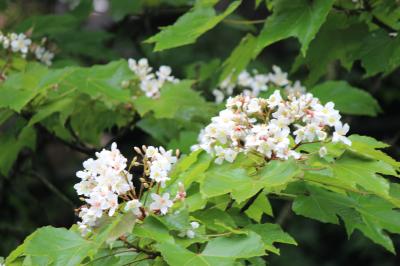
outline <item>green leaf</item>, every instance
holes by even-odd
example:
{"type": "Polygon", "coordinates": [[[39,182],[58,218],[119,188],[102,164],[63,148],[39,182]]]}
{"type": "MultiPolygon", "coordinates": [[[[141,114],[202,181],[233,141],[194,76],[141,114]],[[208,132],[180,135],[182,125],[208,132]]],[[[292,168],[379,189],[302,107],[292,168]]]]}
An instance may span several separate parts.
{"type": "Polygon", "coordinates": [[[8,109],[0,109],[0,125],[1,125],[9,119],[14,113],[12,110],[8,109]]]}
{"type": "Polygon", "coordinates": [[[278,41],[291,37],[295,37],[299,39],[302,45],[301,50],[302,54],[305,55],[309,44],[314,37],[325,20],[333,4],[333,0],[318,1],[298,0],[279,0],[274,2],[273,14],[268,18],[257,40],[257,46],[255,50],[254,57],[262,51],[266,47],[278,41]]]}
{"type": "Polygon", "coordinates": [[[160,221],[156,218],[152,216],[148,216],[143,222],[142,224],[139,224],[134,228],[133,233],[136,236],[151,239],[161,243],[163,242],[167,242],[174,243],[174,238],[170,235],[168,230],[166,226],[160,221]]]}
{"type": "Polygon", "coordinates": [[[260,223],[262,216],[264,213],[270,216],[273,216],[273,213],[272,208],[269,201],[265,194],[261,193],[257,196],[257,197],[253,203],[245,212],[247,216],[260,223]]]}
{"type": "Polygon", "coordinates": [[[310,44],[309,48],[305,57],[299,55],[293,67],[295,71],[301,64],[305,64],[309,70],[309,75],[306,84],[310,85],[316,83],[328,70],[329,64],[337,60],[339,60],[345,68],[350,69],[353,64],[354,59],[352,58],[353,54],[357,52],[363,44],[362,40],[368,32],[367,25],[358,21],[358,17],[352,16],[347,16],[346,14],[337,12],[328,14],[329,15],[325,24],[324,23],[315,38],[310,44]]]}
{"type": "Polygon", "coordinates": [[[105,244],[109,244],[111,243],[121,236],[131,232],[135,225],[136,221],[136,217],[130,212],[126,213],[118,213],[111,217],[107,216],[103,216],[99,221],[97,227],[93,228],[93,233],[90,237],[90,239],[93,243],[93,249],[90,255],[96,254],[98,249],[100,249],[105,244]]]}
{"type": "Polygon", "coordinates": [[[184,231],[182,230],[188,229],[189,223],[189,214],[187,210],[186,209],[182,209],[182,210],[177,211],[164,216],[155,216],[155,218],[162,222],[169,230],[184,231]]]}
{"type": "Polygon", "coordinates": [[[157,99],[152,99],[145,96],[142,96],[134,100],[135,107],[142,116],[152,111],[154,113],[154,117],[159,119],[166,118],[180,118],[189,121],[193,117],[207,113],[211,106],[198,93],[191,89],[193,81],[182,81],[176,84],[166,84],[161,90],[161,96],[157,99]],[[200,111],[205,113],[199,113],[200,111]]]}
{"type": "MultiPolygon", "coordinates": [[[[236,230],[237,226],[235,222],[231,216],[224,210],[218,209],[215,204],[214,207],[194,212],[192,216],[201,221],[201,223],[205,225],[207,229],[215,231],[219,233],[223,233],[227,232],[238,233],[236,230]]],[[[229,203],[230,199],[228,197],[228,201],[222,203],[229,203]]],[[[241,230],[239,233],[242,233],[241,230]]]]}
{"type": "Polygon", "coordinates": [[[264,247],[264,243],[259,235],[249,230],[248,234],[235,235],[227,237],[218,237],[209,241],[202,253],[203,255],[227,258],[248,258],[265,255],[264,247]]]}
{"type": "Polygon", "coordinates": [[[353,156],[349,154],[345,154],[333,164],[331,166],[333,170],[334,177],[346,184],[351,188],[355,189],[360,186],[366,190],[382,197],[387,198],[389,197],[389,184],[387,180],[377,174],[380,173],[390,175],[396,174],[393,169],[388,165],[381,161],[376,161],[366,160],[359,157],[353,156]]]}
{"type": "Polygon", "coordinates": [[[272,244],[277,243],[283,243],[288,244],[297,245],[297,243],[290,235],[283,231],[279,225],[275,224],[267,223],[263,223],[265,224],[253,224],[246,227],[244,228],[250,230],[256,233],[261,236],[264,243],[264,248],[267,250],[279,255],[279,249],[272,244]]]}
{"type": "Polygon", "coordinates": [[[240,167],[240,165],[235,162],[233,163],[225,163],[221,165],[213,164],[205,173],[205,178],[201,183],[200,190],[203,195],[207,197],[213,197],[230,193],[234,191],[238,193],[242,192],[245,193],[245,196],[241,195],[239,199],[235,197],[239,202],[244,200],[250,197],[256,193],[260,188],[261,184],[258,184],[252,188],[248,187],[248,183],[251,182],[251,177],[247,174],[246,170],[240,167]]]}
{"type": "Polygon", "coordinates": [[[160,251],[163,257],[168,264],[172,266],[189,266],[187,265],[196,266],[208,266],[212,265],[225,266],[233,266],[235,258],[220,257],[216,256],[207,256],[202,254],[194,253],[180,246],[168,243],[157,244],[157,250],[160,251]]]}
{"type": "Polygon", "coordinates": [[[227,16],[231,13],[240,5],[241,1],[233,1],[230,5],[222,14],[216,16],[215,10],[211,7],[196,7],[182,16],[171,26],[165,27],[162,31],[145,41],[151,43],[155,43],[154,51],[159,51],[189,44],[194,43],[198,37],[214,27],[227,16]]]}
{"type": "Polygon", "coordinates": [[[191,147],[192,146],[197,143],[198,139],[198,135],[199,135],[197,131],[180,131],[178,137],[173,139],[168,143],[167,147],[171,149],[175,149],[179,146],[179,150],[183,153],[190,153],[191,147]]]}
{"type": "MultiPolygon", "coordinates": [[[[356,153],[360,156],[375,160],[380,160],[386,163],[391,165],[395,170],[400,171],[400,162],[398,162],[388,155],[378,149],[390,147],[385,143],[378,141],[371,137],[356,135],[352,135],[349,137],[353,144],[347,148],[347,149],[352,151],[356,153]]],[[[395,175],[394,173],[391,174],[395,175]]]]}
{"type": "Polygon", "coordinates": [[[185,187],[190,186],[194,181],[198,182],[204,178],[204,173],[209,167],[211,163],[212,159],[210,155],[205,152],[201,150],[198,150],[193,152],[189,155],[177,163],[175,167],[171,173],[171,179],[176,185],[179,181],[183,183],[185,187]]]}
{"type": "Polygon", "coordinates": [[[292,181],[294,177],[300,173],[300,170],[295,160],[291,159],[282,161],[278,160],[273,160],[269,162],[266,166],[262,168],[258,174],[261,178],[261,180],[265,185],[266,188],[271,188],[285,186],[292,181]]]}
{"type": "Polygon", "coordinates": [[[37,95],[48,87],[43,88],[41,85],[41,78],[48,72],[47,68],[39,64],[34,63],[32,64],[28,64],[27,68],[24,71],[12,74],[7,79],[0,87],[0,108],[7,107],[17,112],[19,112],[37,95]]]}
{"type": "Polygon", "coordinates": [[[365,68],[366,72],[366,76],[371,76],[377,74],[381,72],[387,74],[391,72],[399,66],[400,62],[400,36],[396,36],[395,38],[389,36],[386,30],[382,29],[370,32],[369,35],[364,38],[362,42],[363,44],[359,50],[353,55],[354,60],[361,59],[361,65],[365,68]]]}
{"type": "Polygon", "coordinates": [[[76,233],[63,228],[48,227],[40,228],[27,238],[24,243],[18,251],[7,258],[7,263],[11,263],[16,257],[21,255],[38,257],[47,258],[51,261],[51,265],[58,266],[74,266],[79,264],[87,257],[94,247],[93,243],[84,239],[76,233]]]}
{"type": "Polygon", "coordinates": [[[310,92],[316,97],[324,104],[327,102],[331,101],[335,103],[335,108],[341,112],[346,114],[357,115],[361,115],[376,116],[381,110],[381,109],[377,101],[367,92],[363,90],[353,87],[344,81],[328,81],[314,87],[310,92]]]}
{"type": "Polygon", "coordinates": [[[230,56],[224,61],[223,66],[223,71],[219,79],[221,83],[225,79],[230,75],[235,78],[242,70],[244,70],[252,58],[257,39],[252,35],[248,33],[241,41],[238,45],[232,52],[230,56]]]}
{"type": "Polygon", "coordinates": [[[234,163],[225,163],[221,165],[212,165],[205,173],[205,179],[199,183],[201,183],[201,193],[208,197],[213,197],[229,193],[232,193],[232,197],[239,203],[249,198],[258,192],[261,188],[274,189],[284,187],[299,173],[299,169],[294,160],[279,161],[275,160],[270,162],[264,167],[260,171],[257,175],[249,175],[242,161],[246,161],[246,157],[238,158],[234,163]]]}
{"type": "Polygon", "coordinates": [[[133,14],[137,13],[142,11],[143,7],[143,2],[145,1],[138,0],[140,1],[120,0],[113,0],[111,1],[110,2],[111,6],[110,11],[113,18],[118,21],[123,19],[126,15],[133,14]]]}
{"type": "Polygon", "coordinates": [[[309,196],[301,195],[296,198],[293,205],[293,209],[295,213],[324,222],[328,222],[338,224],[338,215],[342,218],[345,224],[347,232],[350,235],[355,229],[359,229],[365,235],[376,243],[382,245],[388,250],[394,253],[394,249],[393,244],[390,238],[384,231],[385,230],[394,233],[400,234],[400,226],[399,222],[400,216],[400,212],[394,209],[393,205],[377,197],[362,195],[353,195],[349,196],[328,191],[324,189],[308,185],[307,189],[309,196]]]}
{"type": "Polygon", "coordinates": [[[15,137],[12,133],[6,132],[0,133],[0,148],[4,151],[8,151],[0,153],[0,174],[7,176],[12,167],[20,152],[24,148],[29,148],[34,151],[36,144],[36,132],[33,127],[24,126],[17,134],[15,137]]]}
{"type": "Polygon", "coordinates": [[[55,113],[63,112],[68,114],[68,113],[72,112],[72,108],[75,101],[75,99],[71,97],[66,97],[50,103],[42,107],[38,108],[38,112],[33,116],[29,122],[28,126],[32,126],[46,118],[55,113]]]}

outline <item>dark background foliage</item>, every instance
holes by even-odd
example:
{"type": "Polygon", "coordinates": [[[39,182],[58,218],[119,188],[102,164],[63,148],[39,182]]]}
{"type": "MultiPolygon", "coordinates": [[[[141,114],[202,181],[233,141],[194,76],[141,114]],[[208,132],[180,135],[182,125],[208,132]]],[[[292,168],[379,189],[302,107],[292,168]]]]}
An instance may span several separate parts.
{"type": "MultiPolygon", "coordinates": [[[[246,32],[258,32],[262,27],[262,23],[246,24],[235,23],[235,19],[256,21],[265,19],[270,13],[263,4],[254,11],[254,1],[246,1],[240,6],[233,19],[227,19],[198,40],[196,44],[156,53],[152,52],[153,46],[142,42],[158,32],[160,27],[170,25],[190,8],[186,0],[163,0],[133,1],[124,0],[98,1],[94,10],[92,2],[83,0],[72,12],[69,7],[71,1],[30,0],[4,1],[0,2],[0,29],[5,32],[14,31],[26,31],[34,24],[33,37],[39,38],[45,36],[58,46],[54,68],[72,65],[89,66],[123,58],[136,58],[147,57],[153,65],[169,64],[177,77],[197,79],[196,89],[212,101],[211,90],[216,84],[217,78],[213,73],[219,71],[220,63],[227,57],[246,32]],[[109,3],[102,11],[102,3],[109,3]]],[[[74,208],[80,203],[72,187],[76,183],[75,172],[80,168],[80,164],[88,155],[68,146],[44,130],[39,129],[36,151],[25,150],[20,154],[10,173],[0,178],[0,255],[5,256],[37,227],[48,225],[68,227],[75,222],[74,208]]],[[[271,255],[271,265],[400,265],[400,259],[374,244],[358,232],[348,240],[343,227],[325,224],[295,216],[284,203],[272,202],[278,222],[298,241],[299,246],[281,246],[281,256],[271,255]]],[[[360,62],[356,62],[349,73],[338,62],[332,61],[323,79],[347,80],[351,84],[368,91],[378,100],[383,112],[377,117],[345,117],[351,124],[351,132],[375,137],[392,145],[386,152],[400,160],[400,121],[399,117],[400,91],[400,71],[396,70],[385,76],[380,74],[365,78],[360,62]]],[[[250,66],[267,72],[274,63],[285,70],[290,71],[300,48],[298,41],[293,38],[270,45],[250,66]]],[[[158,143],[139,128],[134,127],[123,131],[114,128],[102,136],[101,144],[105,145],[115,137],[126,156],[131,154],[131,146],[158,143]]],[[[290,74],[291,79],[304,79],[307,75],[307,69],[302,68],[290,74]]],[[[15,125],[14,121],[0,127],[0,133],[9,130],[15,125]]],[[[221,1],[216,7],[223,9],[230,1],[221,1]]],[[[394,239],[395,247],[400,247],[400,239],[397,235],[394,239]]],[[[0,153],[8,152],[0,144],[0,153]]],[[[345,16],[355,16],[346,12],[345,16]]],[[[341,37],[332,35],[332,39],[341,37]]]]}

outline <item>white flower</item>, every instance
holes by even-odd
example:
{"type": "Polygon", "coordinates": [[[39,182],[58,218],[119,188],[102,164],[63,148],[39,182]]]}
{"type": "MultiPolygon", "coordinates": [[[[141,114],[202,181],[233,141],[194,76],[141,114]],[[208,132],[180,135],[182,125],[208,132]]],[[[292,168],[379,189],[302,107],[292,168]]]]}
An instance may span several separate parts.
{"type": "Polygon", "coordinates": [[[36,50],[35,48],[35,55],[38,60],[41,60],[45,51],[45,48],[40,46],[37,46],[36,50]]]}
{"type": "Polygon", "coordinates": [[[260,91],[265,91],[268,89],[267,82],[269,81],[269,77],[266,75],[260,74],[256,74],[258,75],[255,75],[250,85],[253,91],[253,95],[258,95],[260,91]]]}
{"type": "Polygon", "coordinates": [[[191,239],[193,239],[196,235],[195,229],[196,231],[197,227],[198,229],[200,225],[198,222],[191,222],[190,224],[191,228],[186,230],[178,235],[181,237],[185,237],[185,236],[191,239]]]}
{"type": "Polygon", "coordinates": [[[284,86],[288,84],[289,84],[289,80],[287,78],[288,74],[282,71],[279,67],[274,65],[272,68],[273,68],[274,73],[272,74],[270,74],[269,78],[275,85],[280,86],[284,86]]]}
{"type": "Polygon", "coordinates": [[[47,65],[48,66],[50,66],[52,64],[52,60],[54,57],[54,53],[53,53],[49,51],[45,51],[40,61],[47,65]]]}
{"type": "Polygon", "coordinates": [[[146,149],[146,151],[145,156],[149,158],[155,158],[156,154],[158,154],[158,149],[152,146],[148,146],[146,149]]]}
{"type": "Polygon", "coordinates": [[[137,62],[133,59],[128,59],[128,64],[130,69],[138,76],[140,80],[145,80],[150,78],[152,76],[149,76],[150,72],[151,72],[152,68],[149,66],[148,61],[146,58],[142,58],[137,62]]]}
{"type": "Polygon", "coordinates": [[[333,133],[332,142],[341,142],[349,146],[351,146],[351,140],[344,136],[348,133],[349,129],[349,125],[347,123],[343,125],[341,124],[343,123],[339,123],[335,125],[335,132],[333,133]]]}
{"type": "Polygon", "coordinates": [[[4,49],[8,49],[10,45],[10,41],[11,42],[9,38],[5,37],[3,40],[3,47],[4,49]]]}
{"type": "Polygon", "coordinates": [[[223,164],[221,163],[225,160],[229,162],[233,162],[237,155],[237,151],[236,153],[233,149],[226,148],[228,149],[224,149],[224,148],[220,146],[216,146],[215,148],[215,152],[217,157],[214,161],[218,164],[223,164]]]}
{"type": "Polygon", "coordinates": [[[165,215],[168,211],[171,206],[172,208],[173,202],[168,198],[170,197],[169,193],[165,193],[161,196],[157,194],[153,193],[152,192],[151,197],[153,200],[153,201],[150,205],[150,210],[153,211],[160,211],[161,214],[165,215]]]}
{"type": "Polygon", "coordinates": [[[180,81],[170,74],[173,72],[169,66],[161,66],[157,72],[152,74],[152,67],[150,67],[147,58],[143,58],[137,61],[133,59],[129,59],[128,62],[129,68],[136,74],[139,79],[140,83],[140,89],[144,92],[147,97],[152,98],[158,98],[160,95],[160,90],[165,83],[166,82],[176,83],[180,81]]]}
{"type": "Polygon", "coordinates": [[[321,147],[319,150],[319,156],[321,157],[325,157],[327,155],[327,151],[326,147],[321,147]]]}
{"type": "Polygon", "coordinates": [[[273,108],[279,105],[282,100],[282,98],[279,90],[277,90],[268,98],[267,102],[269,107],[272,108],[273,108]]]}
{"type": "Polygon", "coordinates": [[[152,98],[158,97],[160,93],[160,91],[159,91],[162,85],[159,80],[153,79],[145,79],[141,81],[140,85],[140,89],[144,92],[147,97],[152,98]]]}
{"type": "Polygon", "coordinates": [[[86,199],[86,201],[89,205],[90,203],[90,208],[88,209],[88,213],[93,216],[99,218],[102,216],[103,212],[103,207],[102,209],[103,203],[103,199],[96,195],[92,195],[90,198],[86,199]]]}
{"type": "Polygon", "coordinates": [[[158,167],[153,165],[150,169],[150,174],[149,178],[153,180],[158,183],[165,184],[165,182],[169,180],[169,178],[167,172],[162,169],[158,167]]]}
{"type": "Polygon", "coordinates": [[[186,236],[191,239],[193,239],[195,236],[196,235],[194,231],[190,229],[186,231],[186,236]]]}
{"type": "Polygon", "coordinates": [[[329,102],[325,104],[325,106],[318,104],[314,106],[315,113],[315,117],[321,121],[319,122],[321,122],[330,126],[334,126],[335,125],[339,122],[341,117],[338,111],[334,109],[334,104],[333,102],[329,102]]]}
{"type": "Polygon", "coordinates": [[[294,97],[298,97],[306,93],[306,88],[301,85],[300,81],[294,81],[296,82],[292,85],[290,85],[290,84],[285,87],[285,92],[286,92],[288,96],[294,97]]]}
{"type": "Polygon", "coordinates": [[[160,66],[159,70],[156,73],[157,77],[161,80],[164,81],[166,80],[171,81],[173,80],[173,77],[171,75],[172,71],[171,67],[167,66],[160,66]]]}
{"type": "Polygon", "coordinates": [[[19,51],[23,54],[27,54],[29,47],[31,44],[33,42],[22,33],[21,33],[17,36],[15,36],[13,35],[11,43],[11,48],[13,52],[17,52],[19,51]]]}
{"type": "Polygon", "coordinates": [[[250,75],[247,71],[242,71],[238,76],[238,85],[244,87],[250,87],[253,81],[252,77],[250,75]]]}
{"type": "Polygon", "coordinates": [[[199,228],[200,224],[198,222],[194,221],[195,222],[191,222],[190,224],[193,229],[195,229],[199,228]]]}
{"type": "Polygon", "coordinates": [[[137,199],[133,199],[133,200],[128,201],[125,206],[124,209],[125,212],[132,211],[133,214],[137,216],[141,216],[142,214],[141,210],[139,209],[142,207],[142,203],[137,199]]]}
{"type": "Polygon", "coordinates": [[[221,90],[215,89],[212,92],[212,93],[215,97],[215,101],[216,103],[220,103],[223,102],[223,101],[225,97],[224,93],[221,90]]]}
{"type": "Polygon", "coordinates": [[[258,98],[252,98],[249,103],[247,107],[247,112],[250,113],[256,113],[261,112],[261,106],[260,106],[258,98]]]}

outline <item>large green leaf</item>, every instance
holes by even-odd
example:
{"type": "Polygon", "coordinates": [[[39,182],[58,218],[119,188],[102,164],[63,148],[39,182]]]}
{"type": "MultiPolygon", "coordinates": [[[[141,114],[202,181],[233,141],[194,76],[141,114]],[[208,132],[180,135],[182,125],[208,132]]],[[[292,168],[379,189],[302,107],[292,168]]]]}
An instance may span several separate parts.
{"type": "Polygon", "coordinates": [[[264,248],[264,244],[261,237],[257,234],[251,231],[250,230],[247,234],[235,235],[227,237],[218,237],[209,241],[202,254],[206,256],[212,256],[226,258],[249,258],[259,256],[263,256],[265,253],[264,248]]]}
{"type": "Polygon", "coordinates": [[[263,214],[266,214],[273,217],[273,213],[272,208],[268,199],[265,194],[261,193],[260,193],[255,200],[245,212],[247,216],[258,222],[260,222],[263,214]]]}
{"type": "Polygon", "coordinates": [[[39,64],[34,63],[32,64],[28,64],[26,69],[21,72],[18,72],[11,75],[8,78],[0,87],[0,107],[7,107],[18,112],[26,105],[36,96],[40,93],[49,88],[48,86],[43,86],[41,83],[41,78],[48,73],[47,68],[39,64]]]}
{"type": "Polygon", "coordinates": [[[84,239],[76,233],[63,228],[56,228],[47,226],[39,229],[26,239],[20,250],[22,253],[11,254],[7,259],[7,263],[11,263],[16,257],[21,255],[48,258],[52,265],[57,266],[74,266],[79,264],[87,257],[94,247],[94,243],[84,239]]]}
{"type": "Polygon", "coordinates": [[[249,34],[243,38],[237,46],[232,52],[230,56],[224,61],[223,66],[223,71],[219,79],[221,83],[225,79],[230,75],[235,77],[243,70],[244,70],[252,58],[257,39],[253,35],[249,34]]]}
{"type": "Polygon", "coordinates": [[[396,174],[393,168],[389,165],[381,161],[366,160],[359,157],[347,155],[345,155],[331,165],[334,173],[334,177],[346,184],[351,188],[355,189],[359,186],[370,192],[385,198],[389,198],[389,182],[376,173],[380,173],[390,175],[394,175],[396,174]]]}
{"type": "Polygon", "coordinates": [[[361,47],[357,52],[353,54],[353,60],[360,59],[363,67],[365,68],[367,76],[371,76],[382,72],[388,74],[399,66],[400,62],[400,36],[392,37],[389,36],[386,30],[379,29],[381,30],[371,31],[362,41],[363,45],[361,47]]]}
{"type": "Polygon", "coordinates": [[[363,44],[360,40],[368,33],[368,29],[366,25],[357,21],[357,17],[349,16],[343,13],[333,12],[328,17],[326,22],[321,28],[313,41],[310,44],[309,48],[305,57],[299,54],[294,67],[296,70],[301,64],[305,64],[309,70],[309,75],[306,84],[313,84],[319,80],[328,70],[329,64],[338,59],[348,70],[353,64],[352,54],[357,52],[363,44]]]}
{"type": "Polygon", "coordinates": [[[192,252],[180,246],[168,243],[157,244],[157,248],[161,253],[165,261],[172,266],[208,266],[212,265],[225,266],[231,266],[234,264],[235,258],[224,257],[214,256],[209,256],[192,252]]]}
{"type": "Polygon", "coordinates": [[[267,223],[263,223],[265,224],[253,224],[246,227],[246,229],[248,229],[255,232],[256,233],[261,236],[264,243],[264,247],[265,249],[274,253],[279,254],[279,249],[272,244],[277,243],[283,243],[288,244],[297,245],[297,242],[287,233],[283,231],[279,225],[275,224],[267,223]]]}
{"type": "Polygon", "coordinates": [[[400,171],[400,162],[398,162],[388,155],[380,150],[378,149],[386,148],[390,146],[385,143],[378,141],[371,137],[356,135],[352,135],[349,137],[352,142],[352,144],[348,149],[356,153],[361,156],[375,160],[380,160],[386,163],[391,165],[392,167],[398,171],[400,171]]]}
{"type": "Polygon", "coordinates": [[[344,81],[328,81],[314,87],[310,92],[316,97],[320,99],[323,104],[327,103],[325,102],[331,101],[335,103],[335,108],[341,112],[346,114],[376,116],[381,109],[377,101],[367,92],[363,90],[357,88],[350,85],[344,81]]]}
{"type": "Polygon", "coordinates": [[[316,1],[300,0],[279,0],[274,2],[273,14],[266,20],[264,27],[259,36],[257,42],[257,46],[255,50],[255,55],[259,54],[264,48],[278,41],[291,37],[295,37],[299,39],[302,45],[301,50],[302,54],[305,55],[309,44],[316,34],[321,26],[325,21],[328,14],[333,4],[333,0],[316,1]]]}
{"type": "Polygon", "coordinates": [[[176,84],[166,84],[162,89],[160,98],[156,99],[152,99],[145,96],[142,96],[134,100],[135,107],[142,116],[152,111],[154,113],[154,117],[158,119],[167,118],[179,118],[185,120],[189,120],[196,116],[203,116],[208,114],[212,111],[211,105],[206,102],[198,93],[191,89],[192,81],[186,81],[182,81],[176,84]]]}
{"type": "Polygon", "coordinates": [[[254,185],[251,189],[248,184],[252,181],[252,177],[248,175],[245,169],[235,162],[233,163],[225,163],[221,165],[213,164],[205,173],[205,177],[203,181],[200,181],[201,186],[200,188],[201,193],[207,197],[213,197],[233,192],[241,193],[241,194],[245,193],[246,195],[239,198],[234,196],[239,202],[244,200],[252,196],[259,190],[262,185],[258,183],[254,183],[254,185]]]}
{"type": "Polygon", "coordinates": [[[135,225],[136,221],[136,217],[133,213],[129,212],[124,214],[118,213],[111,217],[107,216],[103,216],[101,221],[100,221],[98,226],[94,230],[95,234],[90,238],[95,244],[98,249],[105,243],[110,243],[115,240],[119,237],[127,233],[131,233],[135,225]]]}
{"type": "Polygon", "coordinates": [[[154,51],[159,51],[193,43],[197,40],[198,37],[214,27],[227,16],[231,13],[240,5],[241,1],[233,1],[230,5],[221,15],[217,15],[212,7],[197,6],[187,13],[182,16],[172,25],[164,28],[162,31],[148,39],[146,42],[155,43],[154,51]]]}
{"type": "Polygon", "coordinates": [[[134,229],[133,233],[135,236],[152,239],[157,241],[161,243],[162,242],[167,242],[174,243],[174,239],[173,238],[169,233],[168,229],[161,221],[156,218],[152,216],[148,216],[143,222],[142,224],[138,224],[134,229]]]}
{"type": "Polygon", "coordinates": [[[242,163],[247,159],[244,157],[238,159],[233,163],[225,163],[221,165],[212,165],[205,173],[205,179],[201,183],[201,192],[208,197],[212,197],[229,193],[232,193],[232,197],[239,203],[249,198],[255,194],[261,189],[265,188],[270,189],[277,189],[285,187],[299,173],[299,169],[293,160],[280,161],[276,160],[271,161],[256,174],[249,174],[250,168],[248,168],[242,163]]]}
{"type": "Polygon", "coordinates": [[[400,215],[399,211],[394,209],[394,206],[387,202],[376,197],[363,195],[353,195],[349,196],[328,191],[324,189],[312,186],[307,186],[307,190],[308,196],[301,195],[296,198],[293,205],[293,210],[298,214],[321,221],[338,224],[338,215],[342,218],[345,224],[347,232],[350,235],[356,228],[361,231],[374,242],[383,246],[389,251],[394,252],[393,244],[390,238],[384,231],[385,230],[394,233],[400,234],[400,222],[399,224],[400,215]]]}

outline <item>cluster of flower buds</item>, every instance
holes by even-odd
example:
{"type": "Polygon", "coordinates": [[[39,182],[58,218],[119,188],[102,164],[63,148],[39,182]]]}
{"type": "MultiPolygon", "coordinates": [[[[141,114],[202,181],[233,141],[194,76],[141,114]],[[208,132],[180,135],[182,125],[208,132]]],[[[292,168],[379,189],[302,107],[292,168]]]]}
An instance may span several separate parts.
{"type": "MultiPolygon", "coordinates": [[[[227,99],[226,109],[222,110],[217,117],[212,118],[212,122],[200,133],[199,144],[191,148],[196,149],[201,148],[216,157],[215,162],[220,164],[224,161],[233,162],[240,152],[248,153],[254,151],[262,155],[268,160],[277,158],[282,159],[294,158],[299,159],[302,155],[294,150],[301,144],[312,142],[341,142],[351,146],[351,141],[345,136],[350,128],[347,124],[342,125],[340,113],[334,109],[334,105],[331,101],[323,105],[311,93],[303,94],[290,94],[284,99],[279,90],[276,90],[268,99],[254,97],[247,95],[241,95],[227,99]]],[[[323,150],[319,153],[325,155],[323,150]]]]}
{"type": "Polygon", "coordinates": [[[84,196],[80,199],[86,203],[78,209],[78,214],[82,221],[77,223],[83,235],[86,235],[94,227],[98,225],[99,219],[105,215],[112,216],[117,212],[132,212],[139,219],[143,219],[150,212],[157,214],[165,215],[172,206],[174,202],[184,200],[186,194],[183,185],[179,185],[179,190],[175,198],[171,200],[169,193],[159,194],[160,187],[165,186],[165,182],[169,179],[168,174],[177,160],[178,152],[176,152],[176,156],[172,155],[172,150],[166,151],[161,147],[157,148],[151,146],[147,147],[143,146],[142,149],[135,147],[138,156],[134,157],[128,168],[127,160],[121,153],[114,142],[109,150],[104,149],[100,152],[96,153],[96,159],[88,159],[83,163],[84,171],[78,171],[76,175],[82,180],[74,186],[79,195],[84,196]],[[132,172],[139,169],[142,177],[138,177],[140,184],[140,189],[136,190],[134,185],[132,172]],[[142,200],[144,193],[149,193],[152,201],[146,204],[147,195],[144,201],[142,200]]]}
{"type": "Polygon", "coordinates": [[[23,33],[18,33],[20,34],[14,33],[4,34],[0,31],[0,45],[2,45],[4,49],[8,50],[8,51],[16,53],[20,53],[23,58],[26,58],[30,54],[37,60],[49,66],[52,64],[52,60],[55,54],[48,50],[43,46],[46,42],[46,38],[42,40],[42,45],[37,44],[32,42],[33,41],[23,33]]]}
{"type": "Polygon", "coordinates": [[[294,82],[294,85],[288,78],[288,74],[284,72],[277,66],[273,66],[273,72],[265,74],[260,74],[254,69],[252,74],[245,70],[241,72],[238,76],[236,80],[232,79],[232,74],[219,84],[219,87],[212,92],[215,97],[215,102],[219,103],[223,102],[225,98],[231,96],[236,92],[240,92],[247,96],[258,97],[260,93],[268,90],[268,88],[272,86],[276,88],[284,88],[288,94],[302,94],[305,92],[305,88],[301,86],[299,81],[294,82]]]}
{"type": "Polygon", "coordinates": [[[186,237],[192,239],[196,236],[196,228],[197,230],[200,226],[200,224],[196,221],[192,221],[194,222],[190,222],[190,224],[189,228],[179,234],[180,237],[186,237]]]}
{"type": "Polygon", "coordinates": [[[129,67],[137,76],[139,80],[139,85],[140,89],[144,92],[147,97],[152,98],[158,98],[160,95],[160,90],[166,82],[176,83],[180,80],[171,75],[172,71],[169,66],[160,66],[159,70],[154,73],[152,72],[152,68],[149,64],[147,58],[143,58],[137,61],[133,59],[128,60],[129,67]]]}

